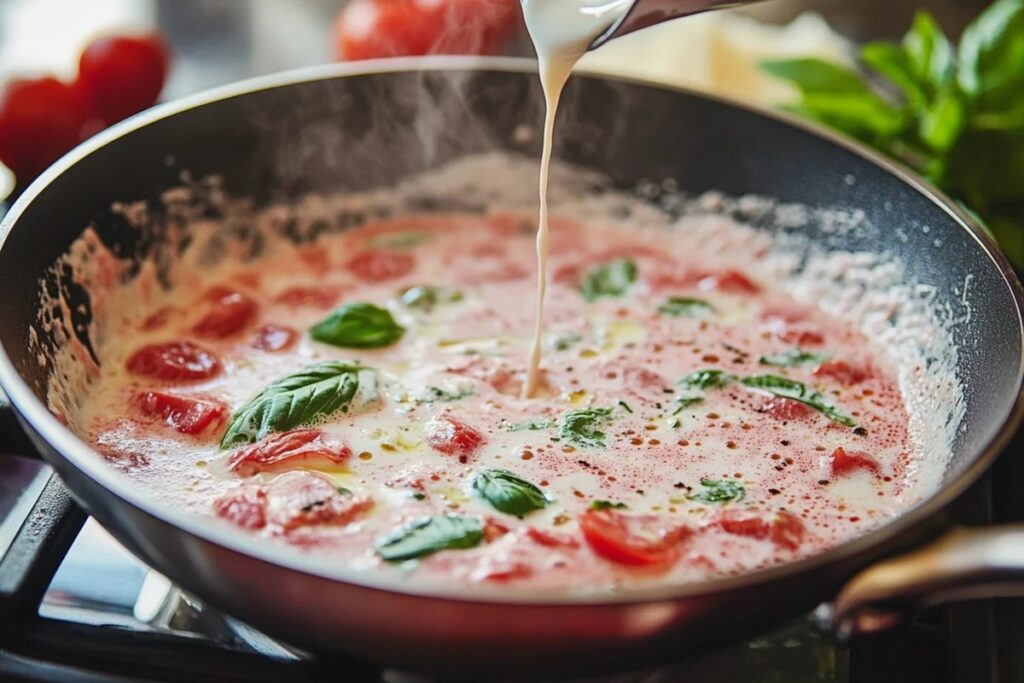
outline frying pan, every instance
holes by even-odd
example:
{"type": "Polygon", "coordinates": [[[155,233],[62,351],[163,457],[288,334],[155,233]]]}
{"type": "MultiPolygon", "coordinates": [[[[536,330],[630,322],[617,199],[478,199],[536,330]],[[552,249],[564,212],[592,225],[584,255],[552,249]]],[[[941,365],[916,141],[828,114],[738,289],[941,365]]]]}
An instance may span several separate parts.
{"type": "Polygon", "coordinates": [[[690,194],[713,189],[735,196],[751,193],[816,207],[856,207],[878,231],[821,237],[823,248],[884,252],[904,261],[908,281],[934,286],[934,306],[968,311],[952,329],[966,410],[941,487],[933,496],[885,526],[820,555],[757,573],[683,586],[634,590],[619,595],[543,600],[517,593],[501,599],[467,596],[460,585],[441,589],[411,588],[392,578],[311,570],[296,557],[160,503],[135,488],[46,410],[47,372],[29,352],[28,331],[40,306],[38,291],[48,269],[89,223],[121,254],[133,254],[155,237],[126,226],[110,209],[114,202],[153,200],[165,189],[179,186],[183,169],[195,176],[219,175],[227,191],[260,204],[296,199],[310,192],[338,192],[380,187],[467,154],[499,149],[535,155],[540,142],[520,132],[540,120],[543,105],[533,62],[506,59],[434,58],[321,68],[251,81],[159,107],[95,137],[60,161],[23,193],[0,227],[0,382],[30,439],[82,506],[142,560],[209,603],[295,645],[326,653],[344,651],[400,668],[465,677],[555,676],[645,666],[749,635],[832,600],[822,619],[847,632],[883,627],[902,609],[958,596],[1013,592],[1024,575],[1024,530],[1011,528],[948,532],[947,508],[996,459],[1021,418],[1022,323],[1020,283],[989,237],[955,205],[918,179],[861,148],[803,123],[678,89],[586,76],[571,79],[557,138],[557,157],[604,174],[617,188],[635,188],[640,181],[671,178],[690,194]]]}

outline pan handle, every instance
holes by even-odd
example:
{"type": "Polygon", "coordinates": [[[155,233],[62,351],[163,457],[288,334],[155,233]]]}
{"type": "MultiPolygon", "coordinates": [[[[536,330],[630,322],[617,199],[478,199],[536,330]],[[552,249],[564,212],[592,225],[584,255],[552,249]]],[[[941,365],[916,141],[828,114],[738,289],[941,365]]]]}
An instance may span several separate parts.
{"type": "Polygon", "coordinates": [[[981,528],[953,528],[926,546],[872,565],[850,580],[832,603],[819,608],[817,615],[823,626],[843,638],[880,631],[894,625],[916,609],[965,599],[1024,596],[1024,524],[981,528]]]}
{"type": "Polygon", "coordinates": [[[0,388],[0,457],[7,455],[15,455],[38,459],[40,456],[21,426],[7,397],[0,388]]]}

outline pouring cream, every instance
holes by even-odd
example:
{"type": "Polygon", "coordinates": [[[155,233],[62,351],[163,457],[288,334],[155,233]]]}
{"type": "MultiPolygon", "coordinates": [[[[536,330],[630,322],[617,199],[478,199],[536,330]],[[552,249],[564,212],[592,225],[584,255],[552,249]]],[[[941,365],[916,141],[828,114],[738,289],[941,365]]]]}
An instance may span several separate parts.
{"type": "Polygon", "coordinates": [[[537,240],[538,277],[535,327],[529,358],[524,394],[527,398],[534,396],[538,388],[540,363],[547,262],[549,247],[549,225],[547,196],[553,143],[553,132],[561,93],[573,67],[586,52],[593,41],[626,14],[632,5],[632,0],[522,0],[525,21],[538,56],[540,76],[545,98],[546,108],[539,191],[540,201],[537,240]]]}

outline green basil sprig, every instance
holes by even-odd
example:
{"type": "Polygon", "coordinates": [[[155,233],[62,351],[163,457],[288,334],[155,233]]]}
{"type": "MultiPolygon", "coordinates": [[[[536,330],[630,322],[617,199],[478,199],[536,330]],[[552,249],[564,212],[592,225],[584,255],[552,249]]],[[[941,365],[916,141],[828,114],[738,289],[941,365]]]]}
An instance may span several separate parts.
{"type": "Polygon", "coordinates": [[[273,432],[286,431],[312,423],[335,412],[348,410],[362,383],[367,394],[376,388],[376,372],[357,363],[329,361],[311,365],[299,372],[276,381],[251,399],[233,414],[221,441],[220,448],[226,449],[239,444],[256,442],[273,432]]]}
{"type": "Polygon", "coordinates": [[[529,513],[546,507],[549,501],[543,491],[535,485],[505,470],[492,469],[479,472],[472,481],[472,487],[480,496],[498,510],[521,518],[529,513]]]}
{"type": "Polygon", "coordinates": [[[590,408],[567,412],[559,419],[559,437],[581,447],[592,448],[605,447],[605,434],[598,428],[611,421],[611,410],[606,408],[590,408]]]}
{"type": "Polygon", "coordinates": [[[666,315],[691,318],[704,316],[714,312],[714,307],[709,303],[700,299],[673,296],[658,308],[659,313],[666,315]]]}
{"type": "Polygon", "coordinates": [[[609,263],[592,269],[584,276],[581,286],[581,293],[586,300],[591,302],[601,297],[619,297],[624,296],[628,289],[637,280],[637,267],[634,261],[627,259],[617,259],[609,263]]]}
{"type": "Polygon", "coordinates": [[[404,291],[401,296],[400,301],[406,307],[429,313],[439,305],[460,302],[464,297],[463,292],[442,287],[430,286],[414,286],[404,291]]]}
{"type": "Polygon", "coordinates": [[[475,547],[484,540],[483,523],[477,518],[448,515],[438,515],[418,520],[402,528],[376,545],[376,551],[386,562],[400,562],[430,555],[443,550],[454,549],[467,549],[475,547]]]}
{"type": "Polygon", "coordinates": [[[855,421],[827,402],[823,395],[801,383],[790,379],[773,375],[762,375],[743,378],[741,381],[744,386],[765,391],[774,395],[803,403],[817,410],[834,422],[849,427],[856,427],[855,421]]]}
{"type": "Polygon", "coordinates": [[[397,324],[387,310],[369,303],[357,302],[344,305],[334,311],[310,330],[311,336],[318,341],[344,348],[376,348],[388,346],[400,340],[405,331],[403,327],[397,324]]]}
{"type": "Polygon", "coordinates": [[[759,360],[759,364],[768,366],[781,367],[816,366],[827,361],[830,357],[829,355],[812,353],[799,349],[794,349],[780,353],[762,356],[759,360]]]}
{"type": "Polygon", "coordinates": [[[705,489],[687,497],[690,501],[696,501],[710,504],[717,503],[738,502],[743,500],[746,496],[745,488],[738,483],[732,481],[724,480],[701,479],[700,484],[705,489]]]}
{"type": "Polygon", "coordinates": [[[605,500],[595,500],[591,502],[590,510],[595,511],[600,511],[614,509],[629,509],[626,504],[619,502],[613,502],[605,500]]]}

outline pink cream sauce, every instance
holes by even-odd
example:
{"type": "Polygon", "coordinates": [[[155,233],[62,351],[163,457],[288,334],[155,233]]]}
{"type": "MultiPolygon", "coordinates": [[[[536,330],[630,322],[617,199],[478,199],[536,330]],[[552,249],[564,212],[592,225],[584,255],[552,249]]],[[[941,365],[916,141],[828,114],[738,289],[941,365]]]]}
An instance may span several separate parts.
{"type": "Polygon", "coordinates": [[[842,322],[791,299],[774,283],[757,280],[744,263],[722,265],[670,232],[553,221],[541,386],[536,398],[521,399],[534,310],[534,226],[530,214],[418,215],[359,228],[248,264],[186,273],[168,296],[153,295],[147,309],[127,313],[101,346],[102,370],[81,416],[97,449],[151,494],[220,524],[239,526],[256,537],[357,570],[407,572],[415,579],[498,584],[556,591],[599,592],[627,586],[688,582],[760,569],[823,551],[892,519],[918,499],[911,481],[916,454],[908,434],[908,416],[893,374],[866,338],[842,322]],[[218,447],[231,416],[271,382],[325,360],[358,360],[376,375],[376,393],[365,385],[348,410],[249,446],[218,447]],[[387,309],[405,332],[399,341],[379,349],[341,348],[313,340],[308,331],[340,304],[366,302],[387,309]],[[385,539],[429,518],[446,515],[469,519],[477,532],[464,544],[405,562],[386,562],[378,548],[385,539]],[[505,470],[542,490],[548,503],[520,517],[500,511],[472,486],[481,471],[505,470]],[[801,403],[743,384],[742,379],[766,374],[800,382],[855,429],[801,403]],[[596,269],[620,259],[635,265],[635,279],[619,294],[584,300],[580,286],[596,269]],[[593,408],[610,411],[593,425],[601,443],[581,443],[559,429],[567,413],[593,408]],[[403,304],[402,293],[417,284],[446,288],[439,302],[423,309],[403,304]],[[724,387],[695,388],[679,381],[708,368],[724,371],[724,387]],[[192,355],[177,379],[152,347],[182,343],[163,350],[192,355]],[[809,355],[799,365],[775,368],[760,359],[801,349],[809,355]],[[671,297],[697,300],[673,310],[664,310],[671,297]],[[680,408],[680,397],[703,399],[680,408]]]}

